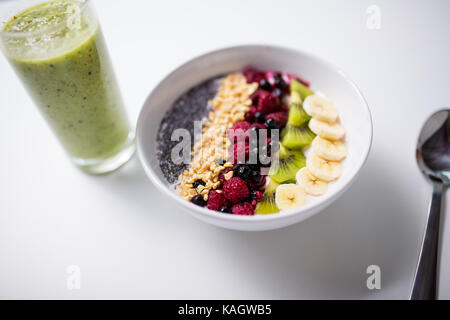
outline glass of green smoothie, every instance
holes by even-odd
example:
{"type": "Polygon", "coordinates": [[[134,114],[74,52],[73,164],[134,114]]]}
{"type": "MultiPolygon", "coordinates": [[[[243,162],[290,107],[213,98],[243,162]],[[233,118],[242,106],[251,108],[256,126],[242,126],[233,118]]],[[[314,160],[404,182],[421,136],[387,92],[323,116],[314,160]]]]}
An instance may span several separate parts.
{"type": "Polygon", "coordinates": [[[36,1],[29,0],[21,3],[26,7],[16,7],[15,12],[3,18],[4,22],[0,30],[0,46],[2,50],[33,100],[76,166],[91,174],[101,174],[113,171],[128,161],[134,153],[134,131],[130,126],[105,42],[91,0],[82,1],[76,0],[36,1]]]}

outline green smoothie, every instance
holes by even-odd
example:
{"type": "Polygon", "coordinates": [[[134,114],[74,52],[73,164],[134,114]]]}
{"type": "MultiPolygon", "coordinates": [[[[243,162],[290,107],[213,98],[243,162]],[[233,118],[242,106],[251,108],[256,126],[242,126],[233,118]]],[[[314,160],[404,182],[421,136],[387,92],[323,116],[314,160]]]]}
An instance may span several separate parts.
{"type": "Polygon", "coordinates": [[[127,142],[130,132],[129,124],[104,40],[95,15],[89,8],[85,8],[86,3],[70,0],[59,0],[38,5],[19,13],[8,22],[3,29],[2,46],[6,55],[31,96],[65,148],[72,157],[78,159],[103,159],[115,155],[127,142]],[[14,38],[14,34],[21,35],[14,38]]]}

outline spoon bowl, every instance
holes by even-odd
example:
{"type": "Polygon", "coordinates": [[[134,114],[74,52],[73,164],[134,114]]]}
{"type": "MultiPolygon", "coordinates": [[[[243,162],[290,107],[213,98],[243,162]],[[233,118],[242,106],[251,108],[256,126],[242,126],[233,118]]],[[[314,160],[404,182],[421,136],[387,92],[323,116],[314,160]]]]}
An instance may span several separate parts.
{"type": "Polygon", "coordinates": [[[450,184],[450,110],[440,110],[429,117],[423,127],[418,140],[417,150],[416,155],[419,167],[424,174],[426,176],[431,179],[440,181],[446,185],[450,184]]]}
{"type": "Polygon", "coordinates": [[[420,169],[427,178],[431,181],[433,188],[433,192],[421,251],[410,298],[413,300],[436,299],[437,291],[437,276],[439,244],[439,226],[442,204],[442,194],[444,190],[450,183],[450,110],[440,110],[429,117],[425,123],[418,138],[416,153],[416,158],[420,169]]]}

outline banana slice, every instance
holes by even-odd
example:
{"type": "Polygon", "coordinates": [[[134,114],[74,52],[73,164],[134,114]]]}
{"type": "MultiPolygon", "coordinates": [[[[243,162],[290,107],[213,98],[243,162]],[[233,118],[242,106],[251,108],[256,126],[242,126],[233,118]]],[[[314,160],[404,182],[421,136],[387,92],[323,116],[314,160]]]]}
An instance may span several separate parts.
{"type": "Polygon", "coordinates": [[[277,187],[275,194],[275,202],[277,206],[280,210],[286,210],[303,206],[306,201],[305,192],[301,186],[296,184],[282,184],[277,187]]]}
{"type": "Polygon", "coordinates": [[[318,136],[312,141],[312,148],[313,152],[322,158],[326,160],[339,161],[345,158],[347,154],[347,148],[344,142],[339,140],[333,141],[322,138],[318,136]]]}
{"type": "Polygon", "coordinates": [[[303,107],[306,112],[312,117],[322,121],[331,122],[335,122],[338,116],[337,111],[332,102],[324,98],[314,94],[314,95],[309,96],[304,100],[303,107]]]}
{"type": "Polygon", "coordinates": [[[328,182],[321,180],[312,174],[307,167],[304,167],[298,171],[296,175],[296,179],[297,183],[304,189],[306,193],[315,196],[319,196],[325,193],[327,189],[328,182]]]}
{"type": "Polygon", "coordinates": [[[307,167],[312,174],[318,178],[327,181],[331,181],[336,179],[340,176],[342,172],[341,163],[323,159],[314,153],[307,158],[307,167]]]}
{"type": "Polygon", "coordinates": [[[345,131],[343,127],[338,123],[330,123],[326,122],[313,118],[309,121],[309,128],[317,135],[325,139],[338,140],[344,137],[345,133],[345,131]]]}

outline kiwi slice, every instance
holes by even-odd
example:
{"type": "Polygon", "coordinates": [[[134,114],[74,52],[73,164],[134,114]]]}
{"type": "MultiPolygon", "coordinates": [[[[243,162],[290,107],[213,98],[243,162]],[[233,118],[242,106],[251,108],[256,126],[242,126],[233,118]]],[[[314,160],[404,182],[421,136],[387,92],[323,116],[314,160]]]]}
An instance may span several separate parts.
{"type": "Polygon", "coordinates": [[[295,181],[297,171],[306,165],[306,161],[304,156],[301,150],[288,149],[284,144],[280,144],[279,149],[277,154],[278,158],[277,161],[273,161],[268,174],[271,179],[279,183],[284,183],[290,181],[295,181]]]}
{"type": "Polygon", "coordinates": [[[316,135],[311,131],[307,125],[304,125],[300,127],[295,126],[288,124],[283,130],[281,135],[282,143],[285,147],[297,149],[307,146],[312,142],[316,135]]]}
{"type": "Polygon", "coordinates": [[[302,101],[298,92],[292,92],[290,96],[290,106],[288,118],[288,125],[291,125],[299,127],[312,118],[304,111],[304,110],[302,106],[302,101]]]}
{"type": "Polygon", "coordinates": [[[294,92],[298,92],[303,100],[308,96],[309,96],[315,93],[297,80],[296,79],[292,79],[290,85],[290,89],[291,93],[294,92]]]}
{"type": "Polygon", "coordinates": [[[262,200],[257,204],[255,211],[258,214],[270,214],[279,212],[279,210],[275,202],[275,196],[276,188],[277,188],[279,184],[275,181],[271,179],[266,187],[262,200]]]}

